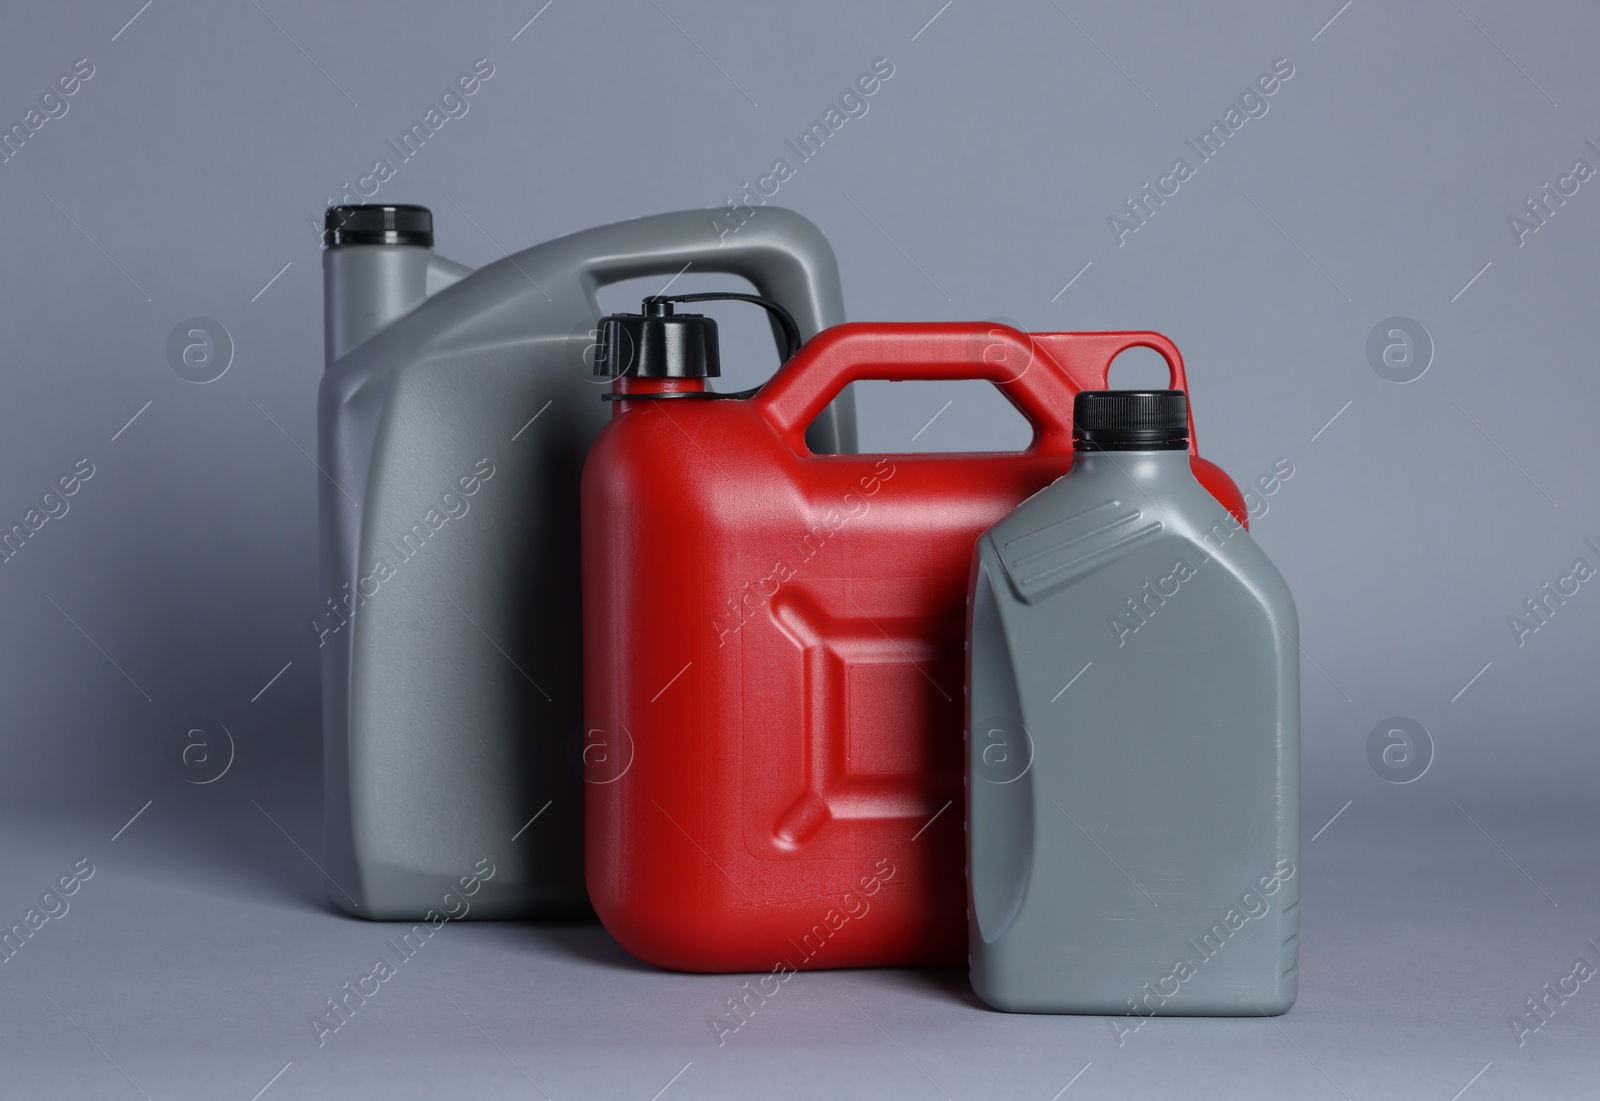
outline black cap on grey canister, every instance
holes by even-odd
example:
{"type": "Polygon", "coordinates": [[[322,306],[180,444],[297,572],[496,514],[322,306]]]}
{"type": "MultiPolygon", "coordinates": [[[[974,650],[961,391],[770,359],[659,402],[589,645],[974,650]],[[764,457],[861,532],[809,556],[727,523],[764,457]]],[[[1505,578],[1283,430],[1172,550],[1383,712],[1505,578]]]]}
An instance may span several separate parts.
{"type": "Polygon", "coordinates": [[[388,205],[365,204],[361,205],[335,205],[326,209],[323,241],[324,247],[333,248],[355,245],[408,245],[432,248],[434,243],[431,211],[426,207],[406,204],[388,205]]]}
{"type": "Polygon", "coordinates": [[[1134,391],[1130,390],[1080,391],[1074,399],[1074,447],[1081,450],[1153,450],[1184,449],[1188,448],[1189,436],[1186,394],[1178,390],[1134,391]]]}

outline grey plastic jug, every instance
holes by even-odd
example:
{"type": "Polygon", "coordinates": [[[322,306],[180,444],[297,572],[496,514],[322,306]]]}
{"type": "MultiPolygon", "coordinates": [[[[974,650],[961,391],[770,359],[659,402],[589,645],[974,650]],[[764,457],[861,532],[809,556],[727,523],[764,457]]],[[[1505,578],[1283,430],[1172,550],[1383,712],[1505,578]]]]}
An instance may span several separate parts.
{"type": "MultiPolygon", "coordinates": [[[[1284,1013],[1296,999],[1299,902],[1299,668],[1297,613],[1282,577],[1241,523],[1193,476],[1186,402],[1182,391],[1084,391],[1075,398],[1072,469],[980,537],[975,553],[969,609],[967,795],[970,969],[974,990],[989,1005],[1006,1010],[1148,1017],[1157,1014],[1247,1015],[1284,1013]]],[[[1120,1039],[1143,1023],[1113,1022],[1120,1039]]]]}
{"type": "MultiPolygon", "coordinates": [[[[583,745],[578,489],[585,452],[611,414],[592,363],[600,285],[633,277],[707,271],[743,276],[793,314],[806,338],[845,319],[835,256],[820,230],[797,214],[769,206],[724,241],[708,210],[662,214],[585,230],[508,256],[475,272],[433,254],[431,213],[412,206],[331,207],[324,239],[326,362],[319,403],[321,575],[328,599],[312,622],[322,650],[326,868],[331,901],[353,914],[381,919],[554,917],[587,914],[581,838],[585,756],[605,749],[583,745]]],[[[808,439],[817,452],[854,451],[853,401],[846,395],[818,418],[808,439]]]]}

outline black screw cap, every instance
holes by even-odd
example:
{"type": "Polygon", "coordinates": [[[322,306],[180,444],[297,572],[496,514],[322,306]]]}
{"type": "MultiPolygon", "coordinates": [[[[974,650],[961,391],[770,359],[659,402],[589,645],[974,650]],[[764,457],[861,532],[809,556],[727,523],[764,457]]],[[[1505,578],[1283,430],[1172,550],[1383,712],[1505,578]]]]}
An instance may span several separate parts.
{"type": "Polygon", "coordinates": [[[675,314],[672,303],[660,298],[646,298],[642,314],[613,314],[600,319],[594,371],[596,376],[671,379],[720,377],[720,358],[716,321],[710,317],[696,314],[675,314]]]}
{"type": "Polygon", "coordinates": [[[1074,446],[1082,450],[1151,450],[1186,449],[1189,441],[1186,393],[1176,390],[1140,391],[1080,391],[1074,399],[1074,446]]]}
{"type": "Polygon", "coordinates": [[[434,243],[431,211],[422,205],[333,205],[326,210],[323,243],[325,247],[334,248],[355,245],[410,245],[432,248],[434,243]]]}

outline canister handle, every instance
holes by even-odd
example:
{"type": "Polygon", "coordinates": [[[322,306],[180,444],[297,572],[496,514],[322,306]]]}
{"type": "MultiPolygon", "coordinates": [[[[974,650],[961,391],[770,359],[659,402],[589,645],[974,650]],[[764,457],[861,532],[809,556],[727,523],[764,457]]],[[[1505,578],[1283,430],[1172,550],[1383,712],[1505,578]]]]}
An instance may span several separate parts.
{"type": "MultiPolygon", "coordinates": [[[[805,217],[780,207],[761,207],[741,221],[726,209],[693,210],[659,214],[585,230],[540,247],[546,254],[559,249],[551,263],[564,262],[576,269],[591,303],[597,311],[596,291],[603,285],[644,276],[716,272],[746,277],[762,295],[780,303],[792,314],[805,338],[844,320],[844,306],[835,254],[822,232],[805,217]]],[[[835,392],[829,398],[837,398],[810,423],[809,443],[819,451],[849,453],[856,448],[856,420],[852,394],[835,392]]],[[[775,322],[773,332],[781,350],[784,336],[775,322]]]]}
{"type": "Polygon", "coordinates": [[[1168,363],[1171,389],[1187,390],[1181,355],[1170,340],[1154,332],[1107,332],[1031,334],[993,323],[849,323],[820,333],[753,399],[797,453],[805,453],[805,426],[849,383],[864,380],[984,380],[992,382],[1032,424],[1036,434],[1027,454],[1069,454],[1072,450],[1073,399],[1080,389],[1107,389],[1110,364],[1122,352],[1133,347],[1150,347],[1168,363]]]}

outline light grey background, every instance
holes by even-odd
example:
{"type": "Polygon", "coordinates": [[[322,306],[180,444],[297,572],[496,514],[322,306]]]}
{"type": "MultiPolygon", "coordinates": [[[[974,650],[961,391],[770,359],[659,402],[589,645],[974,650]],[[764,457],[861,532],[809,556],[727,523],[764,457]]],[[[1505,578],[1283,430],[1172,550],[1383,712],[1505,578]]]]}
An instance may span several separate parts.
{"type": "MultiPolygon", "coordinates": [[[[1593,1087],[1600,995],[1586,984],[1520,1045],[1507,1019],[1582,956],[1600,965],[1594,805],[1600,581],[1586,584],[1520,646],[1506,619],[1582,557],[1600,567],[1595,432],[1597,177],[1520,244],[1507,219],[1581,157],[1600,168],[1600,13],[1587,5],[1498,2],[1137,4],[1082,1],[753,5],[698,1],[481,4],[124,1],[8,8],[0,16],[0,121],[16,121],[80,57],[95,73],[0,170],[6,225],[0,280],[0,528],[18,523],[56,478],[87,457],[96,473],[0,572],[6,718],[0,924],[10,925],[83,856],[97,873],[0,973],[0,1093],[250,1097],[288,1063],[266,1097],[365,1095],[600,1096],[1010,1096],[1070,1098],[1177,1092],[1294,1096],[1578,1096],[1593,1087]],[[320,249],[307,224],[480,57],[495,75],[374,197],[432,207],[439,252],[470,265],[581,227],[661,210],[721,204],[785,157],[798,169],[775,198],[820,224],[837,250],[852,319],[1010,319],[1028,329],[1155,328],[1185,351],[1202,450],[1245,486],[1286,458],[1295,467],[1252,528],[1291,583],[1302,618],[1306,835],[1301,1003],[1280,1021],[1155,1021],[1120,1046],[1104,1019],[1006,1018],[975,1007],[959,973],[867,972],[804,976],[720,1049],[705,1019],[738,982],[658,973],[629,962],[597,927],[453,926],[320,1050],[305,1019],[361,972],[389,931],[328,913],[317,868],[318,794],[315,394],[321,368],[320,249]],[[228,373],[206,386],[183,381],[166,362],[168,333],[194,315],[220,321],[237,347],[228,373]],[[1368,763],[1368,734],[1391,715],[1420,721],[1436,747],[1431,768],[1412,784],[1386,783],[1368,763]],[[1423,324],[1436,347],[1429,371],[1404,386],[1380,379],[1365,353],[1373,327],[1397,314],[1423,324]],[[227,725],[238,755],[216,783],[186,783],[169,740],[194,715],[227,725]],[[786,147],[880,57],[895,74],[806,164],[786,147]],[[1281,57],[1295,73],[1209,163],[1186,147],[1281,57]],[[1106,220],[1182,156],[1196,172],[1121,245],[1106,220]]],[[[864,449],[1001,448],[1020,438],[1008,407],[980,386],[881,385],[861,395],[864,449]]],[[[730,386],[770,371],[773,356],[759,319],[723,310],[730,386]]],[[[1148,362],[1119,368],[1115,382],[1158,382],[1148,362]]],[[[675,290],[726,285],[688,273],[675,290]]],[[[653,286],[610,292],[616,309],[653,286]]]]}

